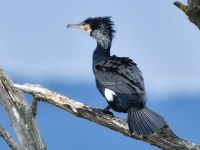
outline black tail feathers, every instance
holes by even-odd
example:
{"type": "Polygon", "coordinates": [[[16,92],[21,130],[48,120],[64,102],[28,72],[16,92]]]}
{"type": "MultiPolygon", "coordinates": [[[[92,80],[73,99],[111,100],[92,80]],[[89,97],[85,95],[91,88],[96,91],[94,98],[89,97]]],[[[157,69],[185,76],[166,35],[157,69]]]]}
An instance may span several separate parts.
{"type": "Polygon", "coordinates": [[[128,109],[128,121],[129,129],[131,133],[135,132],[139,135],[146,135],[146,136],[151,134],[157,131],[162,128],[165,124],[166,122],[164,118],[158,114],[151,110],[147,107],[145,105],[145,107],[141,109],[139,108],[135,108],[133,107],[128,109]]]}

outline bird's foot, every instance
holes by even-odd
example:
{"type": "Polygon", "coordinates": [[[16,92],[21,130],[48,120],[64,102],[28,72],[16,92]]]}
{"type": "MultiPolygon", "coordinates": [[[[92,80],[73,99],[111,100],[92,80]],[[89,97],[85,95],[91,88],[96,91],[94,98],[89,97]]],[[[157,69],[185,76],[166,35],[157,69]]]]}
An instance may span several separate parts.
{"type": "Polygon", "coordinates": [[[108,105],[107,107],[102,110],[106,111],[109,111],[111,107],[108,105]]]}
{"type": "Polygon", "coordinates": [[[112,116],[113,117],[114,117],[113,113],[108,110],[110,110],[110,106],[109,105],[101,111],[103,111],[103,112],[112,116]]]}
{"type": "Polygon", "coordinates": [[[109,112],[110,106],[107,106],[107,107],[103,109],[98,109],[97,107],[97,109],[105,114],[108,114],[112,116],[113,117],[115,116],[113,114],[110,110],[109,112]]]}
{"type": "Polygon", "coordinates": [[[111,111],[105,110],[103,109],[102,111],[107,114],[112,115],[110,116],[114,117],[113,113],[111,111]]]}

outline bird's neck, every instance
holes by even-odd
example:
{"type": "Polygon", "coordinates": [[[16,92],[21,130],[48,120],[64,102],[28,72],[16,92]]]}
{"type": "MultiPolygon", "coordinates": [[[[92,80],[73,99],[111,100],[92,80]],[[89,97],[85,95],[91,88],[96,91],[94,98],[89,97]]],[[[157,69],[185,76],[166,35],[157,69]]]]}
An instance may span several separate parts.
{"type": "Polygon", "coordinates": [[[109,32],[108,31],[104,26],[100,26],[100,28],[91,32],[90,36],[97,40],[97,46],[93,54],[93,65],[94,65],[100,61],[110,56],[110,51],[112,40],[112,36],[109,36],[109,32]]]}
{"type": "Polygon", "coordinates": [[[101,44],[100,45],[97,41],[97,46],[93,53],[93,64],[95,64],[104,59],[108,58],[110,55],[110,49],[111,45],[110,45],[106,48],[102,47],[101,44]]]}
{"type": "Polygon", "coordinates": [[[95,40],[96,38],[97,43],[97,47],[100,47],[106,50],[109,49],[110,49],[110,48],[112,41],[112,36],[109,36],[109,34],[108,30],[106,30],[102,27],[99,29],[95,30],[91,32],[90,36],[94,38],[95,40]]]}

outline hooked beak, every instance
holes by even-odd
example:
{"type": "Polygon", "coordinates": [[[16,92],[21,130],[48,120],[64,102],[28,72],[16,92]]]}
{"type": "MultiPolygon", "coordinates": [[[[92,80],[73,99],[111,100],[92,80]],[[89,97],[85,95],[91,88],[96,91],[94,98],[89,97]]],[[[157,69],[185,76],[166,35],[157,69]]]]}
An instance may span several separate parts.
{"type": "Polygon", "coordinates": [[[68,28],[79,28],[83,29],[84,27],[85,26],[81,23],[79,24],[69,24],[65,27],[68,28]]]}
{"type": "Polygon", "coordinates": [[[69,24],[65,27],[68,28],[78,28],[83,29],[90,34],[90,33],[92,30],[89,24],[85,23],[80,23],[78,24],[69,24]]]}

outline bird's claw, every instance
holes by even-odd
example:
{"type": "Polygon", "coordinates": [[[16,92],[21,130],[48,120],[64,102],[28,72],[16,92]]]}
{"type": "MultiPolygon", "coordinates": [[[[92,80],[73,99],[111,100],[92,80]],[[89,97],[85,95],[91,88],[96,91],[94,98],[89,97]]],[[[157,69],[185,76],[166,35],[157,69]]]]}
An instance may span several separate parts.
{"type": "Polygon", "coordinates": [[[112,115],[110,116],[114,117],[113,113],[111,111],[103,109],[102,111],[107,114],[112,115]]]}

